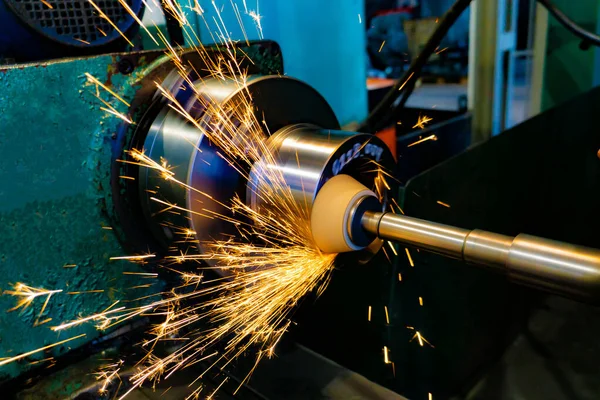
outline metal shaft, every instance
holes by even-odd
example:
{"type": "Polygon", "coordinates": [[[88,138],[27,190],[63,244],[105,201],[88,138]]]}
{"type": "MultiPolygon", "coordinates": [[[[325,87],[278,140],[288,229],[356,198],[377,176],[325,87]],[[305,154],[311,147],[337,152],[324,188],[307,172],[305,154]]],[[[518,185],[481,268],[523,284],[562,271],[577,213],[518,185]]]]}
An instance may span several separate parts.
{"type": "Polygon", "coordinates": [[[368,211],[362,217],[361,223],[364,229],[380,238],[401,243],[450,257],[460,259],[470,264],[486,266],[506,274],[516,283],[537,288],[563,296],[585,301],[600,302],[600,250],[565,243],[522,234],[512,237],[479,230],[468,230],[395,214],[368,211]]]}

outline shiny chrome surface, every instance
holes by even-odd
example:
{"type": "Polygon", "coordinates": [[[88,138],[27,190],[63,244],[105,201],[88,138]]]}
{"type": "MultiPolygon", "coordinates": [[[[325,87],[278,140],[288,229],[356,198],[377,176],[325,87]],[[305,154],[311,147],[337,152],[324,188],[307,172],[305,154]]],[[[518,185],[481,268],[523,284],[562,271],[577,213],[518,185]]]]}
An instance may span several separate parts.
{"type": "MultiPolygon", "coordinates": [[[[176,179],[197,190],[190,190],[177,183],[167,181],[154,169],[140,168],[138,180],[140,197],[145,216],[153,233],[166,249],[176,244],[183,252],[188,246],[199,246],[202,252],[202,242],[227,237],[238,233],[236,227],[220,218],[213,218],[215,213],[227,216],[231,213],[223,204],[228,204],[236,194],[244,199],[246,183],[240,173],[219,155],[219,149],[207,139],[204,131],[220,129],[221,124],[206,107],[218,107],[223,111],[241,105],[247,106],[248,97],[252,99],[253,110],[257,120],[265,123],[265,132],[275,132],[290,123],[310,123],[334,129],[339,128],[335,115],[321,95],[309,86],[295,79],[276,76],[264,77],[250,77],[246,86],[241,87],[238,82],[212,79],[200,80],[193,84],[200,96],[188,95],[180,103],[198,123],[202,129],[192,125],[166,104],[158,114],[154,116],[144,143],[144,153],[159,164],[165,159],[176,179]],[[157,200],[177,206],[171,208],[157,200]],[[196,237],[191,241],[190,233],[196,237]],[[217,200],[212,202],[209,196],[217,200]]],[[[179,81],[174,79],[166,82],[167,90],[181,94],[179,81]]]]}
{"type": "Polygon", "coordinates": [[[543,286],[546,290],[561,294],[566,294],[579,298],[600,298],[600,254],[599,250],[522,234],[514,238],[506,263],[510,277],[515,281],[530,286],[543,286]]]}
{"type": "Polygon", "coordinates": [[[382,239],[395,241],[429,251],[451,257],[461,259],[468,263],[490,267],[505,274],[514,282],[575,299],[593,302],[600,302],[600,250],[550,240],[523,234],[513,237],[477,230],[470,231],[463,229],[390,213],[366,212],[361,221],[364,229],[382,239]]]}
{"type": "Polygon", "coordinates": [[[448,256],[452,257],[461,258],[462,251],[465,240],[469,233],[468,230],[462,229],[418,219],[389,213],[383,214],[379,213],[367,212],[363,217],[363,227],[370,232],[375,234],[382,239],[396,241],[448,256]],[[377,223],[377,231],[373,230],[377,223]]]}
{"type": "Polygon", "coordinates": [[[269,181],[264,179],[263,169],[274,169],[280,171],[286,184],[291,190],[296,202],[306,206],[309,213],[317,193],[325,182],[330,178],[341,173],[351,175],[368,188],[373,188],[376,168],[375,163],[379,164],[385,171],[392,171],[394,164],[393,157],[383,142],[373,135],[319,128],[313,125],[299,124],[285,127],[272,135],[269,145],[276,156],[276,160],[260,161],[254,165],[251,172],[247,198],[253,209],[259,209],[261,205],[259,193],[264,190],[260,185],[270,185],[269,181]]]}
{"type": "Polygon", "coordinates": [[[513,241],[513,237],[493,233],[479,230],[474,230],[470,232],[465,240],[463,251],[464,260],[469,263],[487,265],[493,267],[503,267],[506,263],[507,258],[513,241]]]}

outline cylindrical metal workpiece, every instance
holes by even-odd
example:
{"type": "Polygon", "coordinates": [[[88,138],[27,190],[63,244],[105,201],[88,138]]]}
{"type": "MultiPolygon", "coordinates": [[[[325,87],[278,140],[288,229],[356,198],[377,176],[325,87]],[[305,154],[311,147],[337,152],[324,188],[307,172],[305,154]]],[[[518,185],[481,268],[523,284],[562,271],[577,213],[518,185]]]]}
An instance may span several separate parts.
{"type": "Polygon", "coordinates": [[[600,254],[599,250],[541,238],[523,234],[514,237],[506,262],[506,266],[513,281],[529,286],[537,287],[542,286],[548,291],[579,298],[600,298],[600,254]]]}
{"type": "Polygon", "coordinates": [[[571,298],[596,302],[600,300],[600,250],[550,240],[523,234],[513,237],[477,230],[472,231],[400,215],[367,211],[362,217],[362,225],[364,229],[382,239],[391,240],[450,257],[461,259],[470,264],[488,266],[507,275],[514,282],[571,298]]]}
{"type": "Polygon", "coordinates": [[[366,212],[362,218],[362,223],[365,230],[378,236],[383,239],[400,242],[437,253],[456,258],[462,258],[462,252],[465,240],[470,231],[441,224],[431,222],[415,218],[388,213],[366,212]]]}
{"type": "Polygon", "coordinates": [[[473,230],[467,235],[463,249],[463,259],[468,263],[482,265],[486,265],[492,267],[499,267],[504,268],[513,241],[512,237],[484,231],[480,230],[473,230]]]}

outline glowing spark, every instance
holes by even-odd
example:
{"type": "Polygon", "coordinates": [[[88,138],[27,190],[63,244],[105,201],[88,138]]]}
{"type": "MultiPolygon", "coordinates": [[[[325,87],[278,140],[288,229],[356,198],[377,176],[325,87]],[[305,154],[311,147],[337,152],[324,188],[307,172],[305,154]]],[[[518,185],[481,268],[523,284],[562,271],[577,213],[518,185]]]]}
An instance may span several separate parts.
{"type": "Polygon", "coordinates": [[[217,392],[221,387],[228,379],[228,377],[226,377],[219,385],[207,398],[207,400],[208,400],[212,399],[217,392]]]}
{"type": "Polygon", "coordinates": [[[131,287],[130,287],[126,289],[131,289],[146,288],[151,286],[155,284],[153,283],[149,284],[144,284],[131,287]]]}
{"type": "Polygon", "coordinates": [[[410,80],[413,77],[414,73],[414,72],[409,75],[409,76],[403,83],[399,88],[398,90],[401,91],[404,87],[410,80]]]}
{"type": "Polygon", "coordinates": [[[14,357],[0,359],[0,366],[2,366],[18,360],[22,359],[38,352],[44,351],[57,346],[61,345],[70,341],[78,339],[86,336],[86,334],[82,334],[77,336],[46,346],[18,355],[14,357]]]}
{"type": "Polygon", "coordinates": [[[384,40],[380,46],[379,51],[378,49],[379,54],[382,50],[384,46],[386,41],[384,40]]]}
{"type": "MultiPolygon", "coordinates": [[[[434,134],[431,135],[426,137],[410,144],[406,147],[411,147],[419,144],[430,140],[435,141],[437,141],[438,137],[434,134]]],[[[418,125],[418,124],[414,126],[413,127],[413,128],[418,125]]]]}
{"type": "Polygon", "coordinates": [[[124,34],[118,27],[116,24],[114,24],[110,18],[92,1],[94,0],[88,0],[88,1],[96,10],[100,16],[102,18],[106,20],[123,38],[127,41],[130,46],[134,47],[134,45],[124,34]]]}
{"type": "Polygon", "coordinates": [[[425,345],[423,344],[427,344],[431,347],[434,348],[434,346],[429,342],[425,339],[419,331],[416,331],[416,332],[409,342],[411,342],[416,339],[418,340],[420,346],[422,347],[425,345]]]}
{"type": "Polygon", "coordinates": [[[422,117],[421,114],[418,118],[417,123],[412,127],[413,129],[416,128],[425,129],[425,124],[430,123],[428,122],[432,121],[432,118],[424,115],[422,117]]]}
{"type": "Polygon", "coordinates": [[[419,297],[419,302],[420,306],[423,306],[423,298],[421,297],[419,297]]]}
{"type": "Polygon", "coordinates": [[[392,251],[396,257],[398,255],[396,250],[395,247],[392,242],[389,241],[387,242],[389,246],[392,250],[392,251]]]}
{"type": "Polygon", "coordinates": [[[428,393],[428,400],[433,400],[433,398],[432,393],[428,393]]]}
{"type": "MultiPolygon", "coordinates": [[[[127,102],[120,96],[101,82],[96,78],[90,74],[86,72],[84,74],[88,80],[90,82],[100,87],[101,87],[112,95],[117,99],[127,106],[129,107],[131,105],[127,102]]],[[[92,3],[93,5],[92,0],[88,0],[92,3]]]]}
{"type": "Polygon", "coordinates": [[[45,296],[46,298],[40,311],[34,323],[34,327],[39,325],[39,319],[43,314],[52,295],[58,293],[62,292],[62,290],[49,290],[41,288],[37,288],[26,285],[19,282],[13,286],[13,290],[4,291],[4,294],[11,295],[21,299],[18,301],[16,306],[8,310],[8,312],[14,311],[21,308],[25,309],[27,307],[38,297],[45,296]]]}
{"type": "Polygon", "coordinates": [[[113,228],[109,226],[101,226],[102,229],[107,230],[113,230],[113,228]]]}
{"type": "Polygon", "coordinates": [[[437,202],[436,200],[436,203],[448,208],[452,207],[448,204],[438,200],[437,202]]]}
{"type": "Polygon", "coordinates": [[[147,28],[142,22],[137,15],[130,7],[127,3],[127,1],[122,0],[118,0],[121,5],[138,24],[142,29],[144,29],[147,34],[157,46],[160,46],[159,42],[158,42],[147,28]]]}
{"type": "MultiPolygon", "coordinates": [[[[136,367],[122,398],[145,382],[167,378],[177,371],[209,358],[212,364],[196,378],[200,379],[212,370],[223,371],[230,362],[251,349],[256,350],[255,365],[240,384],[244,383],[262,358],[274,356],[275,347],[292,323],[289,317],[302,298],[313,291],[318,297],[328,285],[336,254],[323,254],[315,247],[310,226],[310,209],[296,201],[280,170],[265,168],[264,175],[259,178],[270,183],[258,195],[268,211],[251,209],[244,200],[237,197],[224,203],[177,179],[167,160],[156,161],[145,155],[142,149],[132,149],[121,162],[152,170],[170,185],[178,185],[184,190],[203,196],[201,204],[212,202],[229,211],[217,213],[207,206],[198,212],[164,200],[158,187],[147,191],[155,196],[150,199],[165,206],[164,212],[174,212],[187,217],[195,213],[203,217],[230,223],[238,230],[239,235],[200,243],[203,253],[188,254],[173,247],[172,254],[165,258],[172,264],[161,266],[180,276],[180,285],[166,292],[140,297],[144,304],[116,307],[117,301],[105,310],[51,327],[55,332],[90,323],[103,330],[137,317],[161,316],[162,320],[150,328],[151,337],[141,343],[146,353],[136,367]],[[202,273],[177,270],[178,263],[187,262],[203,262],[201,268],[213,268],[230,277],[205,280],[202,273]],[[157,342],[176,339],[181,346],[159,357],[152,351],[157,342]],[[219,342],[219,353],[213,346],[219,342]]],[[[249,94],[242,96],[237,104],[224,106],[205,96],[189,78],[191,65],[182,60],[180,49],[174,49],[159,30],[157,38],[165,42],[167,54],[194,98],[206,112],[201,122],[170,92],[157,83],[157,92],[167,100],[169,109],[203,134],[219,149],[217,154],[246,179],[250,168],[258,162],[274,165],[276,157],[267,141],[270,132],[255,113],[255,107],[249,94]]],[[[212,1],[216,16],[207,22],[203,11],[196,1],[191,9],[203,20],[220,52],[215,58],[200,43],[194,48],[205,63],[209,77],[233,84],[242,90],[248,85],[248,75],[238,60],[248,56],[234,44],[221,16],[222,10],[212,1]],[[217,26],[213,33],[209,26],[214,22],[217,26]]],[[[164,10],[178,22],[190,42],[199,43],[179,3],[172,0],[163,0],[164,10]]],[[[95,85],[99,99],[108,111],[116,115],[117,110],[99,96],[100,87],[128,106],[124,99],[87,73],[87,80],[95,85]]],[[[387,179],[392,177],[378,165],[375,192],[382,197],[390,187],[387,179]]],[[[182,243],[195,237],[196,232],[186,227],[168,226],[175,231],[182,243]]],[[[258,8],[250,12],[244,0],[243,10],[254,22],[262,35],[261,17],[258,8]]],[[[115,365],[100,374],[105,383],[118,378],[119,365],[115,365]]],[[[142,261],[156,256],[151,254],[109,258],[113,260],[142,261]]],[[[144,278],[156,278],[156,273],[123,272],[124,275],[138,275],[144,278]]],[[[197,152],[201,152],[196,143],[184,138],[197,152]]],[[[240,19],[240,8],[232,4],[236,17],[240,19]]],[[[202,389],[201,385],[192,395],[197,397],[202,389]]],[[[121,114],[120,118],[129,122],[130,118],[121,114]]],[[[372,306],[367,317],[371,321],[372,306]]],[[[131,304],[131,300],[126,300],[121,304],[131,304]]]]}
{"type": "Polygon", "coordinates": [[[75,264],[66,264],[62,266],[64,267],[62,268],[74,268],[78,266],[75,264]]]}
{"type": "Polygon", "coordinates": [[[88,45],[91,43],[82,39],[76,38],[74,38],[75,40],[85,44],[88,45]]]}
{"type": "Polygon", "coordinates": [[[388,351],[387,345],[383,347],[384,357],[384,362],[385,364],[389,364],[390,363],[388,351]]]}
{"type": "Polygon", "coordinates": [[[128,256],[124,256],[110,257],[110,260],[142,260],[150,258],[153,258],[157,255],[153,254],[149,254],[147,255],[142,255],[128,256]]]}
{"type": "Polygon", "coordinates": [[[437,53],[438,55],[443,52],[447,50],[449,48],[447,47],[444,48],[438,51],[436,51],[436,55],[437,53]]]}
{"type": "Polygon", "coordinates": [[[98,107],[102,110],[110,114],[115,116],[124,121],[130,124],[132,124],[133,123],[130,118],[129,118],[123,114],[116,111],[110,104],[108,108],[104,107],[98,107]]]}
{"type": "Polygon", "coordinates": [[[48,357],[43,359],[30,362],[30,365],[33,365],[41,363],[48,361],[50,361],[54,359],[54,357],[48,357]]]}
{"type": "Polygon", "coordinates": [[[254,11],[250,11],[248,14],[253,20],[256,26],[259,33],[259,36],[262,40],[263,36],[263,30],[261,22],[262,16],[258,14],[258,13],[254,11]]]}
{"type": "Polygon", "coordinates": [[[398,273],[398,280],[401,281],[402,281],[402,277],[401,273],[398,273]]]}
{"type": "Polygon", "coordinates": [[[103,290],[90,290],[86,291],[83,291],[67,292],[68,295],[77,295],[81,294],[96,293],[101,293],[105,291],[103,290]]]}
{"type": "Polygon", "coordinates": [[[157,273],[153,273],[135,272],[124,272],[121,274],[126,275],[137,275],[153,277],[157,277],[158,275],[157,273]]]}
{"type": "Polygon", "coordinates": [[[54,8],[50,3],[45,0],[40,0],[44,5],[50,9],[53,9],[54,8]]]}
{"type": "Polygon", "coordinates": [[[388,309],[387,306],[384,306],[385,313],[386,319],[386,323],[389,325],[390,322],[389,319],[388,309]]]}
{"type": "Polygon", "coordinates": [[[411,266],[412,267],[414,267],[414,263],[408,248],[405,248],[405,249],[407,256],[408,259],[411,266]]]}

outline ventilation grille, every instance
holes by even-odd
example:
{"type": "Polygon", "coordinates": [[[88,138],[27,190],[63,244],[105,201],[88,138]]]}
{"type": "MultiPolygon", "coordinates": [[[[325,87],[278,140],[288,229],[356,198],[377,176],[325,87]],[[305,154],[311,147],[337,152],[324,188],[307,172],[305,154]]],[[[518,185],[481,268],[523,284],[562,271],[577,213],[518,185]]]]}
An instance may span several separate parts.
{"type": "MultiPolygon", "coordinates": [[[[29,25],[45,35],[60,42],[79,46],[104,44],[116,39],[120,36],[119,32],[104,18],[100,14],[88,0],[5,0],[17,15],[29,25]]],[[[102,11],[123,33],[133,24],[134,20],[125,8],[116,0],[95,0],[94,2],[102,11]]],[[[142,0],[124,0],[134,12],[139,13],[142,0]]]]}

